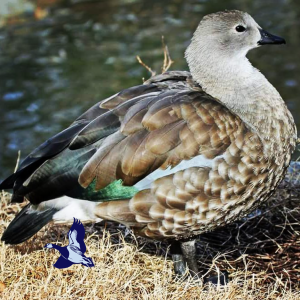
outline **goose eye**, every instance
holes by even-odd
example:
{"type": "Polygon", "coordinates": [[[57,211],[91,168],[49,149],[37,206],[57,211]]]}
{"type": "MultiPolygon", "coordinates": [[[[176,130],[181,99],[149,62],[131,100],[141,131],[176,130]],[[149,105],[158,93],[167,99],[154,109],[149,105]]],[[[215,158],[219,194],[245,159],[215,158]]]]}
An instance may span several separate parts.
{"type": "Polygon", "coordinates": [[[243,32],[247,29],[243,26],[241,25],[237,25],[239,26],[235,26],[237,27],[235,28],[237,32],[243,32]]]}

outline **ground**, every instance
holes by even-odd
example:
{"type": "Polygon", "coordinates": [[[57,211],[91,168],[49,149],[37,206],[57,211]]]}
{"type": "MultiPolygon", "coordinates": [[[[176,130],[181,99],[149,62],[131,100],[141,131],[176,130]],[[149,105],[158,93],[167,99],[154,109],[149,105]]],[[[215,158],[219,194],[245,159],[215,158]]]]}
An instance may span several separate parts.
{"type": "MultiPolygon", "coordinates": [[[[4,299],[42,299],[46,298],[57,299],[65,298],[82,299],[223,299],[300,299],[300,260],[299,187],[290,179],[283,183],[275,196],[259,210],[245,219],[211,233],[204,234],[197,243],[199,267],[204,272],[218,272],[218,270],[228,270],[230,281],[226,286],[203,285],[202,279],[195,281],[188,277],[184,278],[175,278],[172,262],[169,257],[167,244],[136,238],[122,226],[111,223],[85,224],[86,233],[85,240],[87,248],[86,256],[93,259],[95,267],[89,268],[79,265],[73,265],[67,269],[62,270],[52,267],[60,254],[53,249],[44,249],[45,243],[56,243],[63,246],[68,245],[67,233],[71,225],[48,225],[36,235],[25,243],[15,246],[8,246],[3,243],[0,244],[0,296],[4,299]]],[[[9,205],[10,193],[0,192],[1,197],[0,210],[0,236],[22,205],[9,205]]]]}

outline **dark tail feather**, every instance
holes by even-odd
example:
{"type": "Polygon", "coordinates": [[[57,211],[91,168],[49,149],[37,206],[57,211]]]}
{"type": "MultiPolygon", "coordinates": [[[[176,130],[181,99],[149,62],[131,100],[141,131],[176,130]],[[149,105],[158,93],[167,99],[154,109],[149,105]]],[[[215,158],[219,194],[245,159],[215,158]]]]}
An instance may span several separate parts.
{"type": "Polygon", "coordinates": [[[93,262],[92,258],[88,257],[85,257],[85,261],[81,264],[87,267],[94,267],[95,266],[93,262]]]}
{"type": "Polygon", "coordinates": [[[43,211],[38,211],[30,210],[31,204],[27,204],[9,225],[3,234],[1,240],[8,244],[17,244],[21,243],[25,241],[31,237],[50,221],[51,221],[53,216],[58,210],[53,208],[43,211]]]}

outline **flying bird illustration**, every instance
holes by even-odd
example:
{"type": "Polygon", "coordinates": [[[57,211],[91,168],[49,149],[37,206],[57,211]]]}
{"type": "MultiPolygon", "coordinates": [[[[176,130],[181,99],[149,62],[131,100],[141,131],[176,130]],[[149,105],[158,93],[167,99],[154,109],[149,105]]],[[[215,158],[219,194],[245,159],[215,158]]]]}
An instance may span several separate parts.
{"type": "Polygon", "coordinates": [[[45,245],[45,248],[53,248],[58,250],[61,254],[61,255],[54,265],[54,267],[61,269],[70,267],[73,264],[81,264],[87,267],[93,267],[94,264],[91,258],[85,256],[86,248],[84,241],[85,230],[83,225],[79,220],[74,218],[73,224],[68,233],[69,245],[65,247],[61,247],[57,245],[49,243],[45,245]]]}

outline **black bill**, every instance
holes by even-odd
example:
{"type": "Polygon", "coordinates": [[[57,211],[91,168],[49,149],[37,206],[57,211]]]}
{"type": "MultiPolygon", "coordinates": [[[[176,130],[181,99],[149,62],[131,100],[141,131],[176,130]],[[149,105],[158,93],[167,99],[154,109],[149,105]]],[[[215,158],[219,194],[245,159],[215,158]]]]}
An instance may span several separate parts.
{"type": "Polygon", "coordinates": [[[259,30],[261,34],[261,38],[258,42],[258,45],[275,44],[286,44],[286,43],[285,39],[282,38],[271,34],[266,31],[262,29],[259,29],[259,30]]]}

